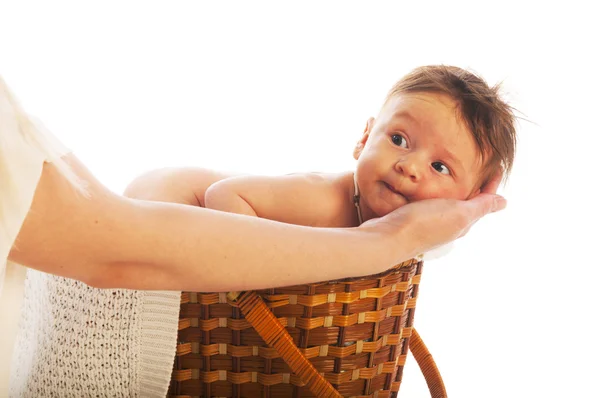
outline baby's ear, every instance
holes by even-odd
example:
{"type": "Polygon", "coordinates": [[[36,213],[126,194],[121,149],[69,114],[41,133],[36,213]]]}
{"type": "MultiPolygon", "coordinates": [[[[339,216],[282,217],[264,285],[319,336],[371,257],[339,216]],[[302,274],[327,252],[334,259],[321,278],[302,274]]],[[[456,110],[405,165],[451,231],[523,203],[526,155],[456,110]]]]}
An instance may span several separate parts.
{"type": "Polygon", "coordinates": [[[357,143],[354,149],[354,153],[353,154],[355,159],[357,160],[362,152],[365,146],[371,131],[375,122],[375,118],[371,117],[367,120],[363,134],[361,138],[357,143]]]}

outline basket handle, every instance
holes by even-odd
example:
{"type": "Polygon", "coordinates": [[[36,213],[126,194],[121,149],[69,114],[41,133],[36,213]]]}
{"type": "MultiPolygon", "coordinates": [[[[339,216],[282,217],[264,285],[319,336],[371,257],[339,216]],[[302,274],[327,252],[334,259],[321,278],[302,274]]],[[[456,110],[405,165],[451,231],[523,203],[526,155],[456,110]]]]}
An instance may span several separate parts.
{"type": "Polygon", "coordinates": [[[409,348],[412,354],[420,368],[424,376],[431,394],[432,398],[447,398],[447,395],[444,383],[442,377],[432,356],[416,329],[413,328],[409,341],[409,348]]]}
{"type": "MultiPolygon", "coordinates": [[[[289,334],[266,305],[260,296],[252,290],[241,294],[237,300],[240,310],[248,321],[266,343],[274,348],[295,374],[299,376],[313,394],[318,397],[331,398],[342,398],[341,394],[320,374],[314,366],[300,351],[289,334]]],[[[432,357],[416,330],[413,328],[409,343],[409,347],[426,379],[432,398],[448,398],[442,378],[432,357]]]]}
{"type": "Polygon", "coordinates": [[[306,358],[300,351],[289,334],[266,305],[260,296],[253,291],[242,293],[238,300],[239,307],[244,316],[267,344],[273,347],[284,360],[295,374],[299,376],[303,382],[307,384],[310,391],[318,397],[331,398],[342,398],[342,396],[316,369],[306,358]]]}

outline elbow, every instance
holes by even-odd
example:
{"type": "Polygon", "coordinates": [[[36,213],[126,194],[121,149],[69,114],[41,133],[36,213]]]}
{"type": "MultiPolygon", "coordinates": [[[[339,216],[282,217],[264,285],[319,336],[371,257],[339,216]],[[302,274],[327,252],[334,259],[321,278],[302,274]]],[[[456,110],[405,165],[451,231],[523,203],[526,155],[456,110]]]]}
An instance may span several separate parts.
{"type": "Polygon", "coordinates": [[[96,276],[98,277],[85,278],[82,282],[89,286],[93,288],[102,289],[108,289],[119,288],[116,283],[112,283],[114,282],[108,278],[104,276],[96,276]]]}
{"type": "Polygon", "coordinates": [[[209,209],[220,210],[226,210],[223,203],[223,198],[225,198],[229,195],[231,195],[231,191],[224,180],[211,184],[206,190],[204,196],[204,207],[209,209]]]}
{"type": "Polygon", "coordinates": [[[108,276],[104,274],[100,273],[95,273],[92,275],[87,275],[81,278],[81,282],[82,282],[89,286],[93,288],[103,289],[107,289],[114,288],[114,281],[108,276]]]}
{"type": "Polygon", "coordinates": [[[104,265],[106,266],[95,267],[95,271],[89,273],[81,279],[81,281],[91,287],[101,289],[130,289],[135,288],[132,283],[131,278],[128,278],[126,274],[126,268],[118,265],[104,265]]]}
{"type": "Polygon", "coordinates": [[[226,212],[252,216],[258,216],[252,205],[240,194],[236,186],[230,183],[230,180],[222,180],[211,185],[206,191],[204,197],[204,204],[206,208],[226,212]]]}

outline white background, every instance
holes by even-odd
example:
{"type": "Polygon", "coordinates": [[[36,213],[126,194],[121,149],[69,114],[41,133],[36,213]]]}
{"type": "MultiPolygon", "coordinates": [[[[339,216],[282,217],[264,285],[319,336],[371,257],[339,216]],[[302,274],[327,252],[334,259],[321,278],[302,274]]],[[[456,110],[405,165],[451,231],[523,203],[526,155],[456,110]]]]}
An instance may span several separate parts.
{"type": "MultiPolygon", "coordinates": [[[[520,121],[518,150],[513,176],[502,191],[509,201],[508,208],[479,222],[448,256],[426,264],[414,323],[435,357],[451,397],[559,397],[600,396],[596,380],[599,374],[598,285],[598,208],[599,80],[597,12],[577,1],[525,5],[507,2],[412,2],[380,2],[368,5],[348,2],[88,2],[0,2],[0,72],[29,111],[42,119],[110,189],[120,192],[138,173],[158,167],[193,165],[253,173],[277,174],[300,171],[340,171],[353,168],[352,150],[369,116],[376,114],[389,87],[415,66],[434,63],[452,64],[474,70],[492,84],[503,80],[506,96],[528,121],[520,121]]],[[[408,362],[400,397],[427,397],[427,389],[414,362],[408,362]]]]}

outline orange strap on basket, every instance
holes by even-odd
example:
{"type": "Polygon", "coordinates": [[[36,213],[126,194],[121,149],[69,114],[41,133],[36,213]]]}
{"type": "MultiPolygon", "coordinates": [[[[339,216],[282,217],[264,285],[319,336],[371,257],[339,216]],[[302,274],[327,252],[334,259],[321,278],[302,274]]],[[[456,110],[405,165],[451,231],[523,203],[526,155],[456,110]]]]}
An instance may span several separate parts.
{"type": "MultiPolygon", "coordinates": [[[[265,342],[274,348],[295,374],[299,376],[315,396],[327,398],[342,397],[340,393],[336,390],[300,351],[289,334],[257,293],[250,291],[244,293],[238,298],[237,302],[241,311],[249,322],[265,342]]],[[[431,394],[432,398],[446,398],[447,396],[443,381],[432,356],[427,349],[417,332],[413,329],[409,342],[409,348],[423,372],[431,394]]]]}
{"type": "Polygon", "coordinates": [[[242,294],[238,301],[239,307],[244,316],[265,342],[274,348],[287,364],[293,372],[301,378],[301,380],[307,384],[310,390],[315,396],[327,398],[332,397],[342,397],[339,393],[316,369],[309,360],[308,361],[295,344],[289,334],[282,325],[268,308],[260,296],[259,297],[253,290],[242,294]]]}
{"type": "Polygon", "coordinates": [[[446,398],[447,394],[443,380],[435,362],[432,356],[415,328],[413,328],[409,342],[409,348],[420,368],[424,376],[431,394],[432,398],[446,398]]]}

